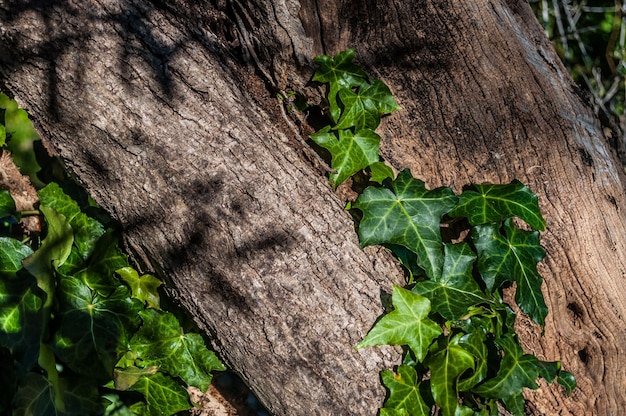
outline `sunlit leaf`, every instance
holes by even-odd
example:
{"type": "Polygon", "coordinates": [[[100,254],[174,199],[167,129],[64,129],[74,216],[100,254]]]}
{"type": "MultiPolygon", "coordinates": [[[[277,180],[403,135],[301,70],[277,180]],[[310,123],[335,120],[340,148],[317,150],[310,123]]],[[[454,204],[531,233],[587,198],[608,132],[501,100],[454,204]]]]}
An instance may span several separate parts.
{"type": "Polygon", "coordinates": [[[353,206],[363,212],[363,217],[359,225],[359,234],[361,247],[377,244],[396,244],[404,246],[418,255],[418,265],[425,270],[428,277],[432,278],[441,276],[443,264],[443,247],[440,231],[440,218],[456,204],[457,198],[449,188],[426,189],[424,182],[413,178],[408,169],[401,172],[391,184],[391,189],[368,187],[359,197],[353,206]]]}
{"type": "Polygon", "coordinates": [[[418,361],[423,360],[432,341],[442,333],[441,327],[427,317],[430,311],[430,301],[426,298],[398,286],[394,286],[392,297],[392,303],[395,309],[380,319],[361,342],[356,346],[360,348],[377,345],[408,345],[415,354],[418,361]]]}
{"type": "Polygon", "coordinates": [[[465,191],[460,195],[458,205],[448,213],[452,217],[466,217],[471,225],[479,225],[502,221],[511,217],[520,217],[536,230],[544,230],[546,224],[539,209],[537,196],[526,186],[515,179],[509,184],[487,184],[473,185],[471,189],[465,191]]]}
{"type": "Polygon", "coordinates": [[[116,272],[129,286],[132,292],[132,296],[146,303],[148,307],[153,308],[160,309],[160,300],[157,288],[162,285],[161,281],[152,275],[148,274],[140,276],[134,268],[130,267],[126,267],[116,270],[116,272]]]}
{"type": "Polygon", "coordinates": [[[389,89],[385,84],[378,80],[375,80],[370,84],[361,85],[356,91],[350,88],[343,88],[338,91],[338,95],[344,108],[340,118],[337,123],[338,124],[332,128],[337,130],[353,128],[357,131],[363,129],[376,129],[380,122],[380,116],[391,113],[399,108],[389,89]]]}
{"type": "Polygon", "coordinates": [[[327,127],[309,137],[320,146],[325,148],[331,153],[332,157],[331,168],[337,172],[330,175],[330,178],[336,187],[342,183],[357,172],[374,163],[379,161],[378,149],[380,138],[373,130],[367,129],[360,130],[355,133],[349,130],[332,131],[327,127]]]}
{"type": "Polygon", "coordinates": [[[186,389],[171,378],[161,373],[152,375],[142,377],[129,389],[143,394],[146,402],[146,410],[148,415],[153,416],[166,416],[175,414],[192,408],[186,389]]]}
{"type": "Polygon", "coordinates": [[[13,238],[5,237],[0,237],[0,274],[11,275],[15,273],[22,268],[22,260],[34,253],[32,249],[28,246],[13,238]]]}
{"type": "Polygon", "coordinates": [[[539,232],[530,232],[518,229],[510,219],[504,222],[503,235],[498,224],[479,225],[473,228],[471,236],[478,253],[478,269],[488,289],[492,290],[500,286],[504,281],[511,280],[517,282],[516,295],[516,301],[522,310],[540,325],[544,324],[548,311],[541,290],[542,278],[538,272],[536,266],[545,256],[545,252],[539,242],[539,232]]]}
{"type": "Polygon", "coordinates": [[[432,405],[432,399],[428,388],[429,382],[419,382],[415,369],[407,365],[399,365],[396,373],[390,370],[386,370],[381,373],[383,383],[389,391],[389,396],[385,402],[384,407],[381,411],[382,416],[384,410],[388,410],[386,414],[391,415],[429,416],[432,405]],[[392,409],[396,413],[391,412],[392,409]]]}
{"type": "Polygon", "coordinates": [[[189,385],[197,387],[203,391],[207,390],[212,378],[212,371],[225,369],[213,351],[208,350],[200,334],[183,333],[179,322],[173,314],[152,309],[148,309],[139,313],[143,321],[143,325],[130,342],[131,349],[136,352],[144,366],[157,366],[171,375],[179,377],[189,385]]]}
{"type": "Polygon", "coordinates": [[[431,309],[449,320],[456,320],[465,315],[470,307],[484,303],[490,303],[492,299],[480,289],[472,274],[473,266],[476,256],[468,244],[464,243],[457,244],[444,244],[444,264],[441,276],[419,282],[414,287],[412,291],[428,298],[431,302],[431,309]]]}
{"type": "Polygon", "coordinates": [[[392,168],[383,162],[375,162],[368,167],[370,171],[371,175],[370,177],[370,181],[382,184],[384,180],[389,179],[394,180],[394,172],[392,168]]]}

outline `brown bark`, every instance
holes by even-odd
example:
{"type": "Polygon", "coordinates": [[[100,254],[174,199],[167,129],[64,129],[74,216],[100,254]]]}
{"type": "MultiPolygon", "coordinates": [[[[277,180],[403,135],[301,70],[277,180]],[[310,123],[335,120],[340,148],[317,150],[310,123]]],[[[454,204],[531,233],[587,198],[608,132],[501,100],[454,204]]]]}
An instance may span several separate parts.
{"type": "Polygon", "coordinates": [[[138,260],[170,277],[171,291],[215,339],[217,348],[275,414],[374,414],[383,396],[376,372],[398,361],[397,351],[382,349],[352,350],[381,312],[379,294],[403,278],[384,253],[360,252],[349,217],[313,166],[317,164],[299,133],[315,122],[284,114],[273,93],[293,89],[318,94],[308,83],[313,55],[356,47],[362,64],[389,85],[403,108],[383,123],[384,156],[398,169],[408,167],[431,186],[449,185],[457,190],[471,182],[523,180],[539,195],[549,228],[542,239],[550,257],[543,263],[544,291],[550,311],[545,332],[522,319],[518,325],[526,348],[547,360],[562,360],[565,368],[575,374],[580,386],[569,399],[555,386],[528,393],[537,414],[614,415],[626,408],[625,331],[623,320],[625,310],[626,225],[622,210],[626,206],[621,169],[588,105],[584,103],[523,0],[427,1],[422,2],[313,0],[279,2],[270,0],[227,1],[196,7],[179,2],[101,1],[35,5],[31,2],[0,1],[1,81],[32,114],[44,137],[100,203],[125,226],[127,242],[138,260]]]}

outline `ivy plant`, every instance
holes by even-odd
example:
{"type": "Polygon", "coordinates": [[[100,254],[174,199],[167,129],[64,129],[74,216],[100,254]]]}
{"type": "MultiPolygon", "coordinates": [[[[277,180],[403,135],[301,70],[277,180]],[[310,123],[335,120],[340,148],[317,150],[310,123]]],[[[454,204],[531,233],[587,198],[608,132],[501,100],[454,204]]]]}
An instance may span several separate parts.
{"type": "MultiPolygon", "coordinates": [[[[214,371],[226,369],[216,355],[207,348],[202,337],[195,333],[186,333],[176,311],[162,306],[159,291],[162,281],[149,274],[141,275],[132,267],[127,256],[121,251],[116,225],[71,182],[50,182],[38,191],[39,205],[37,212],[19,212],[9,190],[0,190],[0,370],[0,414],[29,415],[171,415],[192,408],[186,387],[193,386],[206,392],[214,371]],[[43,232],[26,232],[19,220],[25,215],[38,215],[44,223],[43,232]]],[[[0,123],[0,144],[3,152],[15,137],[28,130],[30,123],[22,111],[2,95],[0,104],[4,103],[6,120],[22,119],[20,124],[14,121],[0,123]]]]}
{"type": "Polygon", "coordinates": [[[458,196],[448,187],[429,189],[406,168],[394,177],[393,170],[382,162],[378,152],[380,137],[374,132],[383,116],[399,109],[388,87],[378,80],[372,80],[354,61],[355,51],[349,49],[334,56],[319,56],[315,60],[319,67],[312,79],[327,85],[328,125],[311,136],[313,141],[330,152],[332,170],[330,180],[335,187],[360,172],[369,177],[369,184],[350,207],[361,212],[358,233],[361,246],[382,245],[394,252],[411,276],[406,287],[395,286],[391,297],[392,309],[377,322],[356,348],[386,344],[404,346],[404,361],[393,370],[383,370],[382,380],[389,394],[380,412],[381,416],[452,415],[497,415],[499,402],[515,415],[523,416],[524,400],[522,394],[524,388],[537,389],[538,377],[552,382],[556,379],[570,393],[576,384],[573,375],[562,370],[560,362],[545,362],[523,351],[514,327],[515,313],[503,300],[503,288],[514,285],[516,305],[537,324],[544,325],[548,311],[541,290],[542,280],[536,266],[546,255],[539,241],[539,232],[545,229],[546,223],[540,211],[537,196],[526,186],[516,180],[508,184],[472,184],[458,196]],[[468,232],[460,242],[443,239],[441,228],[464,225],[468,232]]]}

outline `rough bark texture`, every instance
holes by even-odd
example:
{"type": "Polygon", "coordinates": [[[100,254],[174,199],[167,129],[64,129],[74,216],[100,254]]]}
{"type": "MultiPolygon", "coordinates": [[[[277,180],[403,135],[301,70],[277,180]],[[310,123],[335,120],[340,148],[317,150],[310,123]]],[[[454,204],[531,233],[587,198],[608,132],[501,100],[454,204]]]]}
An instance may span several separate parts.
{"type": "Polygon", "coordinates": [[[384,155],[397,169],[408,167],[431,186],[449,185],[457,190],[471,182],[507,182],[517,177],[538,193],[549,227],[542,240],[550,257],[541,266],[549,314],[545,332],[521,318],[519,325],[525,347],[545,360],[558,360],[578,378],[579,388],[567,399],[555,385],[528,394],[534,414],[615,415],[626,409],[626,332],[623,321],[626,310],[626,224],[621,170],[595,118],[562,67],[526,3],[520,0],[428,1],[417,2],[349,0],[220,0],[200,7],[177,1],[165,3],[135,0],[62,2],[55,4],[0,0],[1,82],[32,114],[45,139],[102,205],[125,226],[127,242],[139,261],[169,277],[173,293],[213,337],[222,356],[245,377],[273,414],[374,414],[384,395],[376,372],[398,360],[397,352],[387,349],[352,350],[381,312],[380,294],[403,277],[383,253],[359,251],[350,218],[315,168],[318,164],[300,137],[316,120],[284,114],[273,93],[294,89],[314,95],[319,92],[307,84],[313,55],[356,47],[361,64],[389,85],[403,108],[383,123],[384,155]]]}

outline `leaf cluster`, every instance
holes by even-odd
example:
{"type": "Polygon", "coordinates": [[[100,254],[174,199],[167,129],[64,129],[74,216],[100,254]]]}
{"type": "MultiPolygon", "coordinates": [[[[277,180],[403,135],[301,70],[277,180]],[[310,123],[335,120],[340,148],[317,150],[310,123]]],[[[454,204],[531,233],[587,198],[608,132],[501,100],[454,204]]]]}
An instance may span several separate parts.
{"type": "Polygon", "coordinates": [[[94,207],[76,202],[87,198],[73,198],[59,183],[53,182],[39,190],[39,213],[45,225],[42,235],[17,235],[13,226],[21,217],[9,192],[0,190],[0,368],[0,414],[73,415],[107,414],[170,415],[192,408],[185,386],[193,386],[205,391],[211,381],[213,371],[226,369],[215,354],[206,347],[200,334],[184,332],[181,323],[175,314],[162,309],[159,291],[162,282],[151,274],[139,275],[119,248],[119,236],[102,215],[93,216],[94,207]]]}
{"type": "MultiPolygon", "coordinates": [[[[515,300],[522,311],[538,324],[543,325],[548,312],[541,290],[542,280],[536,266],[546,255],[539,242],[539,232],[547,226],[538,207],[538,199],[527,186],[516,180],[508,184],[473,184],[457,196],[448,186],[429,190],[423,181],[414,178],[409,170],[404,170],[394,179],[392,174],[379,184],[372,182],[351,206],[362,213],[358,233],[362,247],[379,244],[393,252],[405,267],[410,277],[407,287],[394,287],[392,298],[393,309],[378,321],[356,348],[385,344],[406,346],[405,360],[395,371],[387,370],[382,373],[382,381],[390,392],[380,415],[430,415],[437,408],[440,415],[497,415],[498,400],[514,415],[523,415],[523,388],[536,389],[539,376],[550,382],[556,379],[569,391],[575,387],[573,375],[561,370],[560,362],[544,362],[523,351],[514,329],[515,313],[503,300],[503,288],[515,287],[515,300]]],[[[355,92],[344,89],[365,88],[362,83],[366,76],[352,61],[355,52],[347,51],[332,57],[320,57],[315,60],[320,66],[313,80],[329,83],[328,101],[335,126],[322,129],[314,139],[324,144],[325,137],[341,129],[336,126],[352,125],[375,119],[371,113],[376,105],[353,107],[348,99],[355,92]]],[[[367,82],[385,93],[386,111],[396,109],[388,88],[378,81],[367,82]]],[[[346,164],[335,165],[335,158],[345,153],[337,150],[333,154],[333,168],[343,169],[346,164]]],[[[358,165],[344,170],[354,173],[358,165]]]]}

